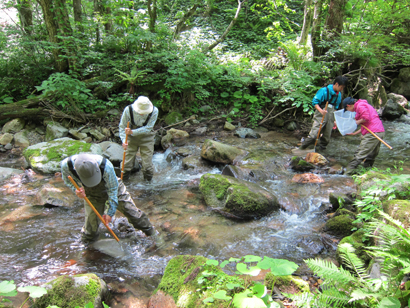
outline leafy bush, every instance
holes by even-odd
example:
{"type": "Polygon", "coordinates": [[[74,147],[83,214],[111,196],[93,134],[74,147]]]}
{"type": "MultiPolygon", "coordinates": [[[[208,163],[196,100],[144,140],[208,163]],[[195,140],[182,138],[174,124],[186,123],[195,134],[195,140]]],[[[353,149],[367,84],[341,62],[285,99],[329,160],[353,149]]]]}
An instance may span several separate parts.
{"type": "Polygon", "coordinates": [[[400,222],[393,219],[379,210],[378,214],[384,221],[374,219],[368,224],[369,236],[375,239],[377,246],[370,247],[366,250],[374,257],[374,262],[380,264],[380,276],[371,277],[368,273],[362,260],[357,256],[353,247],[347,243],[339,245],[340,255],[343,261],[343,267],[337,267],[331,262],[318,259],[309,259],[305,261],[315,274],[323,278],[322,291],[316,294],[306,293],[299,295],[286,294],[301,307],[345,307],[349,304],[353,307],[401,308],[401,302],[405,305],[410,304],[410,282],[402,283],[403,276],[410,273],[410,235],[409,230],[405,229],[400,222]]]}
{"type": "Polygon", "coordinates": [[[66,111],[69,113],[76,113],[79,109],[84,112],[94,112],[99,109],[104,109],[103,104],[92,96],[91,90],[87,89],[85,83],[64,73],[54,73],[46,80],[42,82],[41,86],[36,86],[37,91],[43,91],[43,95],[52,101],[57,106],[61,109],[66,111]]]}

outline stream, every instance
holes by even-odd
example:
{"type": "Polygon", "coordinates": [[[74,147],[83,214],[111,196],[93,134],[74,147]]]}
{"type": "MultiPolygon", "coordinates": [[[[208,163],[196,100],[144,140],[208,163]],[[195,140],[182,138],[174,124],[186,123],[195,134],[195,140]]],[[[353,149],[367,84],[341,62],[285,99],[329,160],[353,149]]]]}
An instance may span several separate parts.
{"type": "MultiPolygon", "coordinates": [[[[272,173],[272,179],[256,182],[276,195],[281,203],[286,205],[287,211],[281,210],[261,219],[243,222],[231,220],[213,211],[205,204],[198,187],[201,176],[206,173],[220,174],[224,166],[211,166],[196,170],[182,168],[182,157],[174,154],[175,148],[154,155],[155,174],[152,183],[143,182],[141,172],[134,175],[125,183],[137,206],[146,213],[165,241],[165,245],[160,249],[151,249],[153,242],[140,231],[120,237],[120,243],[116,243],[102,225],[99,243],[86,247],[80,240],[80,231],[84,221],[84,206],[78,199],[70,208],[35,206],[35,196],[38,190],[46,184],[58,187],[64,186],[61,177],[29,173],[0,183],[0,280],[14,280],[17,285],[39,285],[64,274],[95,273],[110,284],[125,283],[129,286],[138,286],[139,296],[148,296],[157,287],[168,261],[174,256],[183,254],[200,255],[221,261],[246,255],[266,256],[291,260],[302,266],[304,259],[317,257],[324,258],[334,258],[337,241],[320,230],[326,220],[324,205],[328,204],[330,192],[352,192],[356,190],[352,178],[347,176],[321,174],[324,180],[323,184],[301,184],[290,181],[296,173],[286,166],[292,156],[291,150],[301,141],[291,135],[277,132],[263,132],[260,139],[241,139],[225,132],[210,135],[190,137],[184,148],[195,155],[199,155],[203,141],[208,138],[261,154],[270,152],[271,158],[266,161],[266,170],[272,173]],[[1,221],[11,211],[21,211],[20,219],[13,221],[1,221]]],[[[392,146],[393,151],[382,145],[380,153],[374,166],[383,170],[403,167],[403,173],[410,173],[410,164],[407,159],[410,153],[409,124],[398,122],[384,122],[386,133],[385,141],[392,146]]],[[[332,164],[339,163],[345,166],[352,157],[360,142],[360,137],[344,137],[339,135],[333,138],[325,155],[332,164]]],[[[21,158],[6,154],[0,155],[0,166],[21,169],[21,158]]],[[[124,218],[117,218],[113,225],[115,230],[124,218]]]]}

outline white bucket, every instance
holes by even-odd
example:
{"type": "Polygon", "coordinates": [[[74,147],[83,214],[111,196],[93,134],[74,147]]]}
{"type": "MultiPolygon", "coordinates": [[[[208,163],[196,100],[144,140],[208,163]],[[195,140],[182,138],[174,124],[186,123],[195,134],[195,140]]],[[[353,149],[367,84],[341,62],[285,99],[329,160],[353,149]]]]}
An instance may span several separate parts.
{"type": "Polygon", "coordinates": [[[343,136],[347,134],[353,133],[357,128],[357,125],[355,121],[355,116],[356,112],[344,111],[343,109],[334,112],[336,122],[338,129],[343,136]]]}

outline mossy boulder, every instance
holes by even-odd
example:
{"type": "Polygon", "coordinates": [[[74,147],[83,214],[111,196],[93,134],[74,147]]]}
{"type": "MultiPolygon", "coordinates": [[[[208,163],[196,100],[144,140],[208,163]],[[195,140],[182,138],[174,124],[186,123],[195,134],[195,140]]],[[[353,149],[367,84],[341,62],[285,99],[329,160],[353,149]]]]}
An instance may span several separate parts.
{"type": "Polygon", "coordinates": [[[278,288],[282,293],[290,293],[294,294],[299,293],[310,292],[309,283],[300,278],[296,276],[289,275],[285,276],[276,276],[272,273],[267,273],[265,277],[265,285],[269,290],[273,290],[274,287],[278,288]]]}
{"type": "Polygon", "coordinates": [[[218,142],[208,139],[206,139],[202,147],[201,153],[201,157],[216,163],[233,164],[238,161],[242,159],[248,152],[238,148],[218,142]]]}
{"type": "MultiPolygon", "coordinates": [[[[357,255],[361,260],[367,264],[371,261],[371,258],[369,254],[365,251],[366,247],[370,245],[369,240],[369,239],[364,237],[365,233],[364,229],[359,229],[361,230],[356,231],[349,236],[344,237],[339,243],[338,247],[342,244],[347,243],[351,244],[355,250],[355,251],[357,255]]],[[[340,265],[341,264],[343,263],[341,256],[340,258],[340,254],[339,247],[336,252],[336,258],[340,265]]]]}
{"type": "Polygon", "coordinates": [[[24,156],[30,167],[36,172],[44,174],[52,174],[56,172],[60,172],[60,164],[63,159],[72,155],[86,152],[102,155],[102,150],[100,146],[96,144],[92,144],[65,137],[48,142],[44,142],[33,145],[27,148],[23,153],[24,156]]]}
{"type": "MultiPolygon", "coordinates": [[[[222,269],[218,266],[206,264],[207,258],[200,256],[181,255],[173,258],[169,261],[165,269],[164,274],[157,289],[172,296],[177,306],[183,308],[193,308],[210,307],[202,302],[203,300],[222,290],[226,291],[228,296],[232,292],[227,286],[228,283],[235,284],[244,285],[243,280],[236,276],[230,276],[222,271],[222,269]]],[[[227,301],[215,299],[212,307],[228,307],[230,303],[227,301]]]]}
{"type": "Polygon", "coordinates": [[[339,209],[340,208],[342,208],[346,209],[350,211],[355,211],[354,201],[355,201],[352,195],[348,194],[335,192],[331,192],[329,195],[329,201],[332,206],[333,211],[335,211],[339,209]]]}
{"type": "Polygon", "coordinates": [[[307,162],[300,157],[296,156],[295,156],[291,158],[290,167],[294,170],[303,172],[308,171],[315,168],[316,167],[312,164],[307,162]]]}
{"type": "Polygon", "coordinates": [[[165,118],[164,121],[166,124],[167,125],[171,125],[182,121],[183,119],[182,115],[179,113],[174,111],[174,112],[169,113],[165,118]]]}
{"type": "Polygon", "coordinates": [[[353,233],[352,229],[359,226],[354,222],[355,218],[355,214],[345,209],[339,209],[332,218],[327,221],[324,227],[325,231],[335,236],[342,238],[350,235],[353,233]]]}
{"type": "Polygon", "coordinates": [[[204,197],[206,204],[229,217],[245,219],[259,218],[279,209],[280,207],[277,197],[257,184],[234,178],[230,176],[213,174],[206,174],[201,177],[199,188],[204,197]]]}
{"type": "Polygon", "coordinates": [[[401,222],[407,230],[410,226],[410,201],[408,200],[389,200],[384,202],[383,203],[383,211],[393,218],[401,222]]]}
{"type": "Polygon", "coordinates": [[[79,275],[69,276],[67,275],[61,276],[43,286],[47,289],[47,294],[36,300],[34,306],[36,308],[45,308],[53,305],[62,308],[72,308],[78,306],[83,307],[89,302],[93,303],[95,308],[103,308],[102,301],[106,299],[108,292],[107,287],[104,281],[94,274],[83,274],[79,275]]]}
{"type": "Polygon", "coordinates": [[[410,199],[410,194],[408,193],[410,189],[410,183],[408,175],[389,175],[374,171],[370,171],[357,178],[358,184],[358,191],[362,192],[366,190],[370,190],[373,188],[376,190],[381,201],[387,200],[389,195],[394,191],[397,197],[401,199],[410,199]]]}

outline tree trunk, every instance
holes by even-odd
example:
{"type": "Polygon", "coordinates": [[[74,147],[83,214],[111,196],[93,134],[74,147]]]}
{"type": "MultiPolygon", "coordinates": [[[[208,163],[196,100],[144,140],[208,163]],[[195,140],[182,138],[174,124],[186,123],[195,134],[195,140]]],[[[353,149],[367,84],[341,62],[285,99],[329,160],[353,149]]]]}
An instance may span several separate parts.
{"type": "Polygon", "coordinates": [[[314,8],[313,21],[311,35],[311,40],[313,52],[313,57],[314,61],[317,61],[318,59],[322,54],[322,49],[319,45],[321,38],[321,15],[322,7],[324,0],[315,0],[314,3],[314,8]]]}
{"type": "Polygon", "coordinates": [[[104,9],[105,17],[106,15],[107,20],[106,20],[104,25],[106,33],[110,33],[112,29],[112,25],[113,23],[111,17],[111,8],[107,5],[104,9]]]}
{"type": "Polygon", "coordinates": [[[99,19],[101,14],[101,7],[100,0],[94,0],[94,15],[96,18],[96,30],[95,28],[96,34],[96,45],[99,45],[101,37],[100,39],[99,19]]]}
{"type": "Polygon", "coordinates": [[[53,56],[55,61],[55,66],[58,72],[63,72],[68,70],[69,64],[67,58],[61,57],[59,56],[65,56],[65,54],[58,45],[60,45],[61,41],[58,37],[61,33],[60,33],[58,24],[60,21],[57,16],[61,15],[61,9],[55,7],[61,6],[61,3],[65,5],[64,1],[59,0],[55,0],[53,6],[53,0],[37,0],[41,6],[43,12],[44,18],[49,36],[49,41],[55,45],[52,51],[53,56]],[[55,11],[60,11],[59,14],[55,11]]]}
{"type": "Polygon", "coordinates": [[[247,2],[247,0],[238,0],[238,5],[236,13],[233,19],[225,31],[219,39],[218,39],[213,43],[207,47],[205,47],[204,51],[209,51],[216,47],[219,43],[223,42],[226,37],[231,29],[233,27],[237,20],[243,3],[247,2]]]}
{"type": "Polygon", "coordinates": [[[307,41],[309,33],[311,28],[313,16],[313,13],[312,0],[305,0],[304,13],[304,17],[302,30],[299,42],[300,45],[305,45],[307,41]]]}
{"type": "Polygon", "coordinates": [[[197,7],[198,9],[198,4],[196,3],[181,19],[178,23],[175,29],[173,37],[174,41],[177,38],[181,31],[186,21],[195,14],[197,7]]]}
{"type": "Polygon", "coordinates": [[[60,111],[49,106],[44,106],[43,102],[44,96],[38,96],[38,97],[27,99],[17,102],[9,104],[4,104],[0,105],[0,120],[19,118],[23,118],[29,120],[42,120],[51,116],[54,118],[63,119],[69,119],[79,123],[84,123],[89,120],[93,120],[102,119],[106,118],[108,110],[101,111],[91,114],[82,114],[81,118],[80,116],[66,114],[60,111]]]}
{"type": "Polygon", "coordinates": [[[325,29],[330,37],[339,36],[340,34],[343,30],[344,10],[345,6],[348,1],[349,0],[331,0],[330,3],[329,10],[325,25],[325,29]]]}
{"type": "Polygon", "coordinates": [[[28,34],[31,35],[32,31],[32,25],[33,27],[32,20],[32,5],[31,0],[19,0],[17,1],[18,5],[18,9],[19,17],[22,29],[28,34]]]}
{"type": "Polygon", "coordinates": [[[84,28],[82,25],[82,7],[81,0],[73,0],[73,6],[74,18],[77,28],[77,29],[80,33],[84,33],[84,28]]]}
{"type": "MultiPolygon", "coordinates": [[[[157,0],[148,0],[147,5],[149,17],[150,17],[149,22],[149,29],[151,33],[155,33],[156,32],[155,27],[157,16],[157,0]]],[[[150,41],[148,41],[146,45],[146,51],[150,52],[152,47],[152,42],[150,41]]]]}

